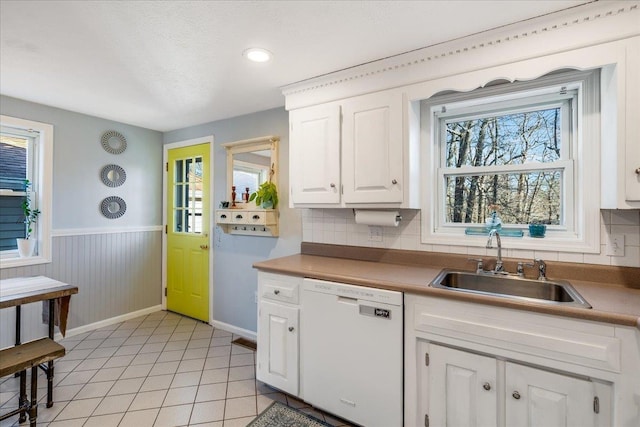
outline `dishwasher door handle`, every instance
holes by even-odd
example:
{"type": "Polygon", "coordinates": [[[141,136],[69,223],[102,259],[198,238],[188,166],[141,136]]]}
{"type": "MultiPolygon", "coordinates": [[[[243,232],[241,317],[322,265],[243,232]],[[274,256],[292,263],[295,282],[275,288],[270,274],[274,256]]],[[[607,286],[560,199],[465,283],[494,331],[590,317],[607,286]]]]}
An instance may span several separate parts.
{"type": "Polygon", "coordinates": [[[359,299],[355,298],[341,296],[337,296],[337,301],[341,303],[349,304],[353,305],[357,305],[359,299]]]}

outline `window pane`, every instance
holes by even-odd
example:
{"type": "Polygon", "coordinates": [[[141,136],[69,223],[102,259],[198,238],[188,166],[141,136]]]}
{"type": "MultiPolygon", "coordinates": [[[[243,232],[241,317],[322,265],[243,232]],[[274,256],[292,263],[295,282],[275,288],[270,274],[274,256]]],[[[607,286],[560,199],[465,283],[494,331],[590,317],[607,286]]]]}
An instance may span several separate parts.
{"type": "MultiPolygon", "coordinates": [[[[24,191],[27,177],[27,159],[29,143],[29,138],[14,135],[2,134],[0,138],[0,189],[8,189],[16,191],[24,191]]],[[[17,249],[16,238],[24,238],[26,234],[26,228],[24,224],[24,215],[21,207],[24,196],[1,196],[0,201],[0,251],[17,249]]]]}
{"type": "Polygon", "coordinates": [[[21,206],[23,200],[23,196],[2,196],[0,199],[0,251],[17,249],[16,238],[24,238],[26,234],[26,228],[23,222],[24,218],[21,206]]]}
{"type": "Polygon", "coordinates": [[[484,117],[466,120],[446,120],[446,154],[445,167],[480,166],[495,166],[527,163],[532,162],[552,162],[560,159],[561,140],[561,108],[553,108],[484,117]]]}
{"type": "Polygon", "coordinates": [[[496,205],[503,224],[526,224],[534,220],[553,225],[559,225],[564,223],[561,207],[562,170],[553,171],[488,175],[458,176],[445,176],[446,194],[446,223],[476,223],[483,224],[496,205]]]}
{"type": "Polygon", "coordinates": [[[178,160],[176,160],[175,165],[174,202],[174,232],[187,233],[203,233],[202,212],[203,163],[201,157],[178,160]]]}
{"type": "Polygon", "coordinates": [[[14,136],[4,135],[0,135],[0,188],[5,189],[11,189],[15,191],[25,191],[24,183],[27,178],[27,155],[28,139],[14,136]]]}

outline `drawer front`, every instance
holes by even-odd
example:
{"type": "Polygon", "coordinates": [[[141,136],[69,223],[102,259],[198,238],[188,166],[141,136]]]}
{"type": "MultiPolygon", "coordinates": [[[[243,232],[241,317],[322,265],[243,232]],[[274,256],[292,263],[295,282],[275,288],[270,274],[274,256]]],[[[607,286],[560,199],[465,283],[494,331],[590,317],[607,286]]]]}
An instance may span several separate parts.
{"type": "Polygon", "coordinates": [[[266,216],[265,212],[252,211],[248,211],[247,213],[246,211],[245,219],[246,223],[250,224],[261,225],[265,225],[267,224],[266,220],[266,216]]]}
{"type": "Polygon", "coordinates": [[[302,277],[290,276],[263,272],[259,272],[258,281],[259,286],[258,287],[259,297],[265,299],[293,304],[299,304],[299,294],[302,281],[302,277]]]}
{"type": "Polygon", "coordinates": [[[246,224],[247,222],[247,218],[250,217],[250,213],[248,211],[240,210],[236,210],[238,211],[231,212],[232,220],[233,223],[242,224],[246,224]]]}
{"type": "Polygon", "coordinates": [[[233,222],[232,220],[232,216],[233,212],[232,211],[224,210],[219,210],[217,211],[216,212],[216,223],[223,224],[229,224],[233,222]]]}
{"type": "Polygon", "coordinates": [[[411,304],[413,315],[411,319],[407,319],[418,334],[447,336],[494,347],[505,351],[538,356],[588,367],[616,372],[620,372],[621,344],[620,339],[615,336],[615,328],[610,325],[594,322],[584,321],[505,308],[500,308],[471,303],[418,296],[406,297],[405,306],[411,304]]]}

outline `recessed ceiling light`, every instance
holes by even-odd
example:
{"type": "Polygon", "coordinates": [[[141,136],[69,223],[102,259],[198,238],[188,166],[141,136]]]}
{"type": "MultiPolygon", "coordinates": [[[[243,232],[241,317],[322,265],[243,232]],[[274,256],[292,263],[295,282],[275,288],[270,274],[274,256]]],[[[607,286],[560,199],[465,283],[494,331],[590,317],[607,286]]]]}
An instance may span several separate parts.
{"type": "Polygon", "coordinates": [[[273,54],[265,49],[259,48],[249,48],[242,53],[249,60],[255,62],[267,62],[272,58],[273,54]]]}

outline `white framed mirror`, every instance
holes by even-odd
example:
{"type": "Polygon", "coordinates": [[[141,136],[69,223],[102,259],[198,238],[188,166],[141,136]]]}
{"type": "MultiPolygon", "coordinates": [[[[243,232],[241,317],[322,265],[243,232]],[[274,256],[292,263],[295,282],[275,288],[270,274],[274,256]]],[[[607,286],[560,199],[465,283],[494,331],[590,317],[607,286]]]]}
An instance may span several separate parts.
{"type": "Polygon", "coordinates": [[[222,144],[227,151],[227,200],[230,208],[245,208],[250,205],[248,201],[249,195],[256,191],[260,184],[269,181],[276,185],[279,192],[278,181],[278,149],[279,137],[275,136],[262,137],[222,144]],[[235,186],[235,206],[233,206],[234,196],[232,191],[235,186]]]}

